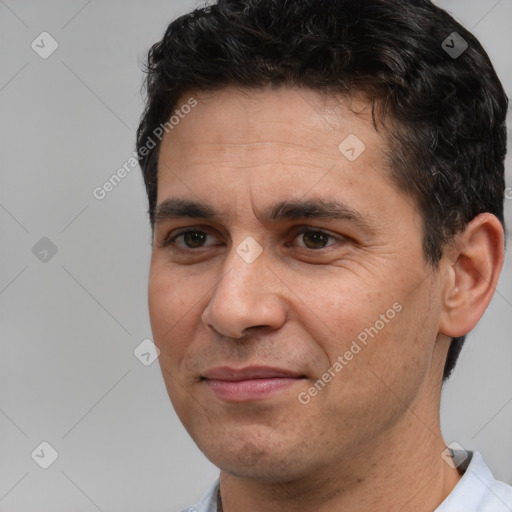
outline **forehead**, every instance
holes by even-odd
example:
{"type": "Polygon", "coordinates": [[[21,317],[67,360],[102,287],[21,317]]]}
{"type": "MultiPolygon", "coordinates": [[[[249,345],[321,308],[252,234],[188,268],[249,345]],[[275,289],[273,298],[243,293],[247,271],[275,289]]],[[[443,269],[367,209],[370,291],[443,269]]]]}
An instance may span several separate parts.
{"type": "MultiPolygon", "coordinates": [[[[375,147],[383,143],[373,126],[371,116],[371,104],[361,96],[347,97],[308,89],[282,87],[271,89],[240,89],[229,87],[213,92],[202,92],[186,94],[175,104],[175,112],[181,110],[192,98],[198,103],[188,114],[182,115],[180,123],[164,135],[162,146],[175,143],[180,146],[180,154],[193,151],[198,144],[217,146],[209,149],[225,150],[230,149],[241,151],[263,149],[256,145],[263,143],[269,145],[273,142],[285,145],[304,147],[310,152],[314,148],[317,152],[337,150],[339,144],[349,133],[353,133],[375,147]]],[[[333,154],[337,158],[339,153],[333,154]]]]}
{"type": "Polygon", "coordinates": [[[235,192],[240,200],[243,189],[259,202],[268,197],[274,203],[285,197],[323,196],[337,190],[345,198],[350,195],[356,204],[363,188],[367,193],[372,189],[388,189],[392,186],[388,176],[385,142],[373,126],[370,103],[360,98],[347,98],[321,93],[307,89],[282,88],[254,90],[223,89],[215,92],[186,94],[175,106],[175,111],[193,99],[198,103],[193,109],[185,109],[188,113],[163,137],[158,162],[158,204],[171,195],[200,199],[214,196],[220,202],[225,201],[230,192],[235,192]]]}

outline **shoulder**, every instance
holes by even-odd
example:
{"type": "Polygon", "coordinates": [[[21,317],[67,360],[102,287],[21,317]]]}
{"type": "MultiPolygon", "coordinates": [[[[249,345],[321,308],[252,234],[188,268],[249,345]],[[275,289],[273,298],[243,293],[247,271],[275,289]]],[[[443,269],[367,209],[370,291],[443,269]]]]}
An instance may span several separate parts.
{"type": "Polygon", "coordinates": [[[467,512],[510,512],[512,509],[512,487],[506,483],[496,480],[479,451],[470,452],[470,461],[464,474],[461,479],[450,494],[442,504],[437,508],[435,512],[459,512],[463,510],[467,512]]]}
{"type": "Polygon", "coordinates": [[[217,502],[219,490],[220,482],[218,477],[210,486],[198,502],[194,505],[184,509],[179,512],[217,512],[217,502]]]}

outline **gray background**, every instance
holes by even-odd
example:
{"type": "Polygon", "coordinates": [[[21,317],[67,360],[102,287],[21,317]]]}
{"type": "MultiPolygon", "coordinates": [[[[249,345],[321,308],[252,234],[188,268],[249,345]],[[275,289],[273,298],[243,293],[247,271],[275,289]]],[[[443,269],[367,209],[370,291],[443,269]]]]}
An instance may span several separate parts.
{"type": "MultiPolygon", "coordinates": [[[[2,341],[0,363],[0,512],[174,511],[195,502],[218,472],[200,453],[179,422],[168,399],[157,362],[145,367],[132,352],[150,334],[146,288],[150,255],[150,237],[143,184],[138,166],[102,201],[93,198],[92,189],[102,185],[133,153],[135,131],[143,105],[140,88],[143,75],[139,63],[173,18],[197,6],[193,1],[76,0],[60,1],[0,0],[0,175],[0,320],[2,341]],[[42,31],[48,31],[60,46],[48,59],[42,59],[30,46],[42,31]],[[43,440],[50,443],[60,456],[46,471],[30,456],[43,440]],[[58,252],[42,263],[31,250],[43,236],[51,240],[58,252]]],[[[444,390],[442,409],[443,431],[447,442],[456,441],[466,448],[481,450],[497,477],[512,484],[512,384],[510,331],[512,327],[512,266],[509,246],[506,266],[490,309],[469,338],[456,371],[444,390]]],[[[511,97],[512,0],[490,1],[446,0],[438,2],[475,33],[486,47],[511,97]]],[[[512,225],[512,199],[506,203],[508,222],[512,225]]],[[[507,186],[512,186],[509,160],[507,186]]]]}

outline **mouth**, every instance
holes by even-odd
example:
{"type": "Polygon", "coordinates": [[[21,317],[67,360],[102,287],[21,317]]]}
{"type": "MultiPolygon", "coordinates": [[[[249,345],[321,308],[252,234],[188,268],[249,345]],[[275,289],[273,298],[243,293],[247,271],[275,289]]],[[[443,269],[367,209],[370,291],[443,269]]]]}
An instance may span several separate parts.
{"type": "Polygon", "coordinates": [[[238,402],[261,400],[282,392],[306,378],[306,376],[296,371],[281,368],[260,366],[254,366],[237,369],[230,367],[224,366],[210,369],[204,373],[200,380],[206,384],[217,397],[227,401],[238,402]]]}

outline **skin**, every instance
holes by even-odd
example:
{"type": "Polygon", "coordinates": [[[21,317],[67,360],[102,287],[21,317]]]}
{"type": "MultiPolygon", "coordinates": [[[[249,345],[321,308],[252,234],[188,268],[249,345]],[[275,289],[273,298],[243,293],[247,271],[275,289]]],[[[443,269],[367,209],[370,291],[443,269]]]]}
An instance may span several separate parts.
{"type": "Polygon", "coordinates": [[[362,97],[337,98],[309,90],[283,88],[242,92],[230,87],[214,93],[193,93],[199,104],[163,139],[159,157],[157,205],[170,198],[188,199],[208,205],[219,214],[211,219],[161,217],[155,227],[149,286],[149,311],[155,342],[161,352],[159,359],[168,394],[183,425],[205,455],[221,470],[221,493],[224,512],[361,511],[432,511],[443,501],[461,477],[441,456],[446,444],[440,430],[439,414],[443,367],[451,337],[467,333],[474,327],[490,301],[503,264],[503,228],[492,214],[478,215],[446,250],[437,270],[427,264],[422,249],[422,221],[414,201],[390,182],[385,154],[387,141],[371,125],[370,108],[362,97]],[[207,369],[219,366],[273,365],[298,371],[306,377],[265,400],[235,403],[218,398],[200,377],[207,369]],[[287,200],[341,201],[363,216],[366,226],[344,219],[322,218],[286,219],[273,223],[264,214],[269,205],[287,200]],[[403,308],[305,405],[298,400],[350,347],[357,335],[377,322],[397,301],[403,308]],[[365,151],[351,163],[337,147],[351,133],[365,143],[365,151]],[[235,250],[250,235],[263,249],[256,260],[248,264],[235,250]],[[185,227],[208,234],[201,238],[177,237],[170,246],[163,243],[185,227]],[[324,237],[299,232],[302,227],[324,231],[324,237]]]}

